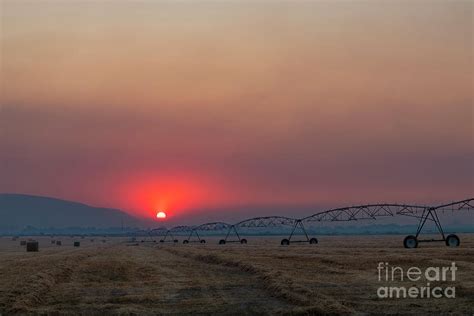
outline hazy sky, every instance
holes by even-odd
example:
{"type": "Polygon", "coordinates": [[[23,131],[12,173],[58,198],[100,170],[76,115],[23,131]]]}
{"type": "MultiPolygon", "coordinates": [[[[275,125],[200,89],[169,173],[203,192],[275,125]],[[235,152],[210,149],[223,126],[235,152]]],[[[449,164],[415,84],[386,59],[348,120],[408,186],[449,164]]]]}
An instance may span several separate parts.
{"type": "Polygon", "coordinates": [[[157,208],[167,208],[176,221],[192,214],[207,218],[218,218],[222,212],[247,213],[250,206],[265,213],[271,212],[271,206],[288,205],[287,215],[298,212],[298,206],[337,206],[365,202],[412,202],[427,203],[471,197],[474,191],[473,78],[473,1],[86,1],[25,1],[1,0],[0,191],[53,196],[103,206],[117,207],[151,217],[157,208]]]}

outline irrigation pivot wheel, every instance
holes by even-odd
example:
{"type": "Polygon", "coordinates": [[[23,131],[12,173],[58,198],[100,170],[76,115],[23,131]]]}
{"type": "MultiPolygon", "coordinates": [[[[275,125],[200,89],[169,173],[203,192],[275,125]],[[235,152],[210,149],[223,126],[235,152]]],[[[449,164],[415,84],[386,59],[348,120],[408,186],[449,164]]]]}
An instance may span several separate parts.
{"type": "Polygon", "coordinates": [[[451,234],[447,236],[446,241],[446,245],[450,247],[458,247],[460,244],[460,240],[458,236],[454,234],[451,234]]]}
{"type": "Polygon", "coordinates": [[[281,245],[289,245],[290,243],[291,242],[287,239],[282,239],[281,241],[281,245]]]}
{"type": "Polygon", "coordinates": [[[417,248],[418,244],[418,241],[416,237],[412,235],[406,236],[403,242],[405,248],[417,248]]]}

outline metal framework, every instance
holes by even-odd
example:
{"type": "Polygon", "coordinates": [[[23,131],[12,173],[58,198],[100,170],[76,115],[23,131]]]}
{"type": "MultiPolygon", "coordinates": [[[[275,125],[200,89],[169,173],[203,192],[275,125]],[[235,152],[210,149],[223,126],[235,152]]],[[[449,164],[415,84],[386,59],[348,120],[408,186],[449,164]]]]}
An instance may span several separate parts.
{"type": "MultiPolygon", "coordinates": [[[[266,216],[262,217],[256,217],[241,221],[234,226],[244,228],[248,228],[271,227],[283,227],[287,226],[289,227],[293,227],[291,234],[292,236],[298,224],[298,219],[282,216],[266,216]]],[[[243,239],[245,240],[245,244],[247,243],[247,239],[243,239]]],[[[306,231],[304,232],[307,237],[306,231]]],[[[304,226],[303,229],[304,231],[304,226]]]]}
{"type": "Polygon", "coordinates": [[[243,238],[241,238],[237,230],[235,225],[231,225],[229,228],[227,233],[224,239],[219,240],[219,244],[233,243],[237,243],[246,244],[247,242],[247,240],[243,238]],[[233,233],[237,239],[230,239],[231,233],[233,233]]]}
{"type": "Polygon", "coordinates": [[[150,230],[148,234],[150,239],[154,242],[156,243],[156,241],[155,237],[160,237],[167,233],[167,229],[163,227],[159,227],[161,228],[158,228],[150,230]]]}
{"type": "Polygon", "coordinates": [[[474,210],[474,197],[469,199],[453,202],[435,207],[436,210],[445,211],[451,211],[470,210],[474,210]]]}
{"type": "Polygon", "coordinates": [[[223,231],[230,228],[232,225],[227,223],[221,222],[212,222],[208,223],[202,224],[201,225],[194,227],[193,227],[189,230],[189,234],[187,238],[188,239],[183,240],[183,244],[194,243],[206,243],[206,240],[202,238],[199,234],[200,231],[223,231]],[[191,239],[194,235],[197,239],[191,239]]]}
{"type": "Polygon", "coordinates": [[[431,206],[399,204],[369,204],[332,209],[324,211],[299,219],[281,216],[269,216],[246,219],[235,224],[231,224],[223,222],[213,222],[202,224],[198,226],[177,226],[170,229],[160,228],[147,231],[141,231],[134,233],[138,236],[143,236],[151,238],[158,235],[165,235],[159,242],[179,242],[173,235],[187,232],[187,238],[183,240],[184,244],[206,242],[199,233],[205,231],[226,231],[225,237],[219,241],[219,244],[234,243],[246,244],[247,240],[240,235],[238,229],[246,228],[279,227],[291,227],[291,232],[289,236],[281,241],[281,245],[288,245],[292,243],[304,243],[317,244],[318,240],[309,236],[304,224],[315,222],[334,222],[366,220],[375,220],[379,217],[391,217],[399,215],[413,217],[420,220],[415,235],[406,236],[403,245],[407,248],[416,248],[419,242],[426,242],[443,241],[448,246],[458,246],[460,242],[459,237],[453,234],[446,236],[438,216],[438,211],[474,210],[474,198],[472,198],[433,207],[431,206]],[[433,222],[441,235],[441,239],[418,239],[428,220],[433,222]],[[297,230],[302,231],[303,240],[292,240],[297,230]]]}
{"type": "Polygon", "coordinates": [[[244,220],[233,225],[242,228],[249,228],[270,227],[274,227],[289,226],[293,225],[296,219],[287,217],[279,216],[268,216],[264,217],[257,217],[244,220]]]}
{"type": "Polygon", "coordinates": [[[208,223],[202,224],[194,228],[195,230],[204,231],[216,231],[228,229],[228,228],[233,225],[223,222],[212,222],[208,223]]]}
{"type": "Polygon", "coordinates": [[[282,239],[281,244],[282,245],[289,245],[291,241],[291,243],[295,243],[307,242],[311,244],[317,244],[318,242],[317,238],[310,238],[301,219],[296,219],[293,228],[288,238],[289,239],[282,239]],[[292,236],[293,238],[295,232],[298,228],[303,232],[305,239],[301,240],[293,240],[292,242],[292,236]]]}
{"type": "Polygon", "coordinates": [[[405,248],[414,248],[418,247],[418,242],[445,242],[446,245],[452,247],[456,247],[460,245],[460,239],[457,235],[453,234],[446,236],[442,226],[438,215],[438,211],[451,211],[470,210],[474,210],[474,198],[466,199],[467,200],[458,201],[433,207],[428,207],[424,209],[422,215],[419,217],[420,221],[417,228],[416,234],[407,236],[404,240],[404,244],[405,248]],[[435,225],[441,237],[440,239],[419,239],[419,236],[428,220],[432,221],[435,225]]]}
{"type": "Polygon", "coordinates": [[[299,224],[297,219],[281,216],[267,216],[263,217],[257,217],[244,220],[233,225],[229,230],[225,239],[219,242],[223,244],[227,243],[227,239],[232,229],[238,238],[238,242],[244,244],[248,243],[246,239],[240,237],[238,233],[237,228],[254,228],[271,227],[269,228],[278,227],[282,227],[286,226],[293,227],[292,235],[299,224]]]}
{"type": "Polygon", "coordinates": [[[400,215],[410,216],[420,218],[419,213],[426,209],[427,206],[410,205],[402,204],[369,204],[367,205],[363,205],[338,208],[325,211],[314,214],[301,219],[303,222],[340,221],[362,220],[371,219],[375,219],[378,217],[382,217],[400,215]]]}
{"type": "Polygon", "coordinates": [[[423,206],[419,206],[402,204],[368,204],[364,205],[354,206],[332,209],[320,212],[314,214],[295,221],[293,229],[290,234],[289,237],[281,240],[281,245],[288,245],[291,243],[295,243],[307,242],[311,244],[317,244],[318,242],[317,238],[310,238],[307,232],[304,224],[310,222],[336,222],[345,221],[368,220],[374,220],[378,217],[394,216],[398,214],[415,217],[420,217],[418,214],[427,207],[423,206]],[[302,231],[305,238],[302,240],[291,240],[297,228],[302,231]]]}
{"type": "Polygon", "coordinates": [[[189,226],[176,226],[172,228],[167,230],[163,238],[161,240],[160,238],[160,243],[170,242],[175,243],[179,242],[177,241],[179,240],[175,238],[175,235],[181,233],[186,232],[193,229],[193,227],[189,226]]]}
{"type": "Polygon", "coordinates": [[[130,234],[134,237],[132,241],[136,241],[137,237],[141,237],[140,241],[143,243],[146,242],[156,242],[156,241],[153,237],[157,236],[167,230],[165,229],[167,228],[155,228],[157,229],[147,230],[141,230],[133,232],[130,234]]]}
{"type": "MultiPolygon", "coordinates": [[[[346,221],[374,219],[378,217],[400,215],[418,218],[419,222],[417,229],[416,234],[407,236],[404,241],[405,248],[416,248],[419,242],[433,242],[440,241],[445,242],[447,246],[458,246],[460,243],[459,237],[453,234],[445,236],[437,211],[474,210],[474,199],[467,199],[434,207],[426,206],[399,204],[374,204],[346,207],[329,210],[317,213],[302,219],[301,222],[346,221]],[[441,236],[441,239],[418,239],[425,225],[428,220],[433,221],[441,236]]],[[[291,241],[283,239],[281,243],[287,245],[291,241]]]]}

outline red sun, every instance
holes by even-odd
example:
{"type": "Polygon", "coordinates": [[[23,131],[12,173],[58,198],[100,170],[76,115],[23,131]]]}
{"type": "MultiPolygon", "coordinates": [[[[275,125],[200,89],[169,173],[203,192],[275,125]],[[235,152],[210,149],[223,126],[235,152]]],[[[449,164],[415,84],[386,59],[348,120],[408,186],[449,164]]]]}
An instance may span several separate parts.
{"type": "Polygon", "coordinates": [[[158,213],[157,211],[156,217],[159,219],[165,219],[167,216],[165,212],[161,211],[159,211],[158,213]]]}

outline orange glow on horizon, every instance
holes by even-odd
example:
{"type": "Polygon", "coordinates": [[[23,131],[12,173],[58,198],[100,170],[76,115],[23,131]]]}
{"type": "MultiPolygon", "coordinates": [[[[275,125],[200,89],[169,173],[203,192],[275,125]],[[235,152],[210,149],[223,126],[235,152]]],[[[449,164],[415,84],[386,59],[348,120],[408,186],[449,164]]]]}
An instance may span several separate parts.
{"type": "Polygon", "coordinates": [[[120,204],[125,206],[133,215],[152,220],[161,219],[171,219],[176,217],[185,215],[193,210],[195,212],[196,208],[215,205],[225,199],[226,195],[221,189],[216,189],[216,185],[199,177],[188,174],[167,174],[166,176],[147,173],[126,178],[119,194],[122,198],[120,204]],[[162,211],[165,215],[165,217],[158,216],[162,211]]]}

